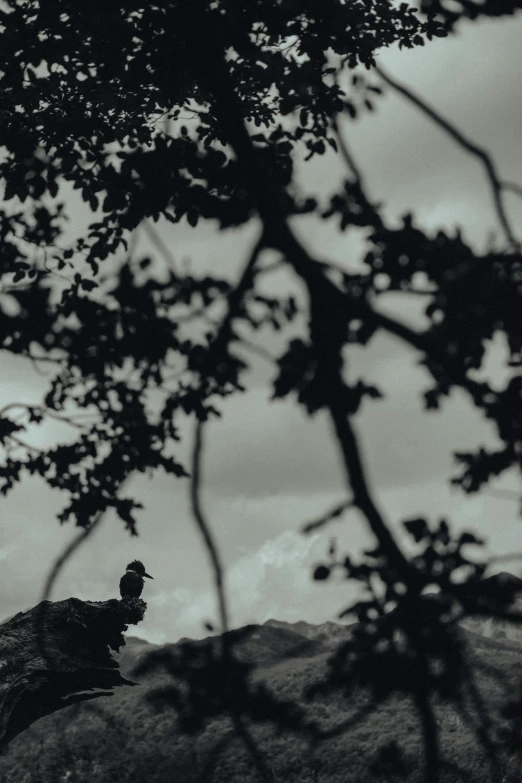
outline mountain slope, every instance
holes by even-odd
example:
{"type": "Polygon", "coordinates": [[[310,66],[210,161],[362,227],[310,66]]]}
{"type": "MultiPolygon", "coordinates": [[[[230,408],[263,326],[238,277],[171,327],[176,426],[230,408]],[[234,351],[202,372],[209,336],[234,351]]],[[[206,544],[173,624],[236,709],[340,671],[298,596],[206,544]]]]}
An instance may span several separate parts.
{"type": "MultiPolygon", "coordinates": [[[[180,735],[171,708],[153,706],[146,697],[154,688],[172,683],[168,674],[151,673],[140,679],[141,687],[122,689],[110,698],[71,707],[40,721],[13,743],[8,755],[1,761],[2,783],[128,783],[257,783],[259,778],[244,745],[231,730],[230,721],[224,717],[212,719],[205,730],[193,736],[180,735]]],[[[257,725],[252,731],[278,783],[388,783],[397,779],[389,767],[389,747],[397,740],[410,771],[404,779],[413,783],[421,780],[421,731],[417,714],[408,700],[395,696],[370,711],[369,693],[357,688],[348,700],[340,696],[320,699],[306,706],[311,716],[324,727],[333,727],[362,710],[369,715],[355,723],[353,730],[321,744],[312,755],[306,742],[293,735],[275,733],[270,725],[257,725]]],[[[275,620],[236,632],[246,635],[240,645],[241,657],[258,663],[255,679],[264,680],[281,699],[299,699],[305,688],[321,677],[339,635],[346,635],[349,630],[332,622],[319,627],[304,623],[290,624],[275,620]]],[[[522,662],[522,647],[511,640],[485,637],[465,629],[482,695],[490,711],[497,711],[506,693],[513,693],[518,683],[522,662]]],[[[450,762],[466,767],[468,783],[488,783],[492,778],[485,754],[478,747],[473,731],[451,705],[442,705],[436,710],[445,754],[450,762]]],[[[179,645],[155,646],[129,636],[119,662],[126,676],[150,649],[179,649],[179,645]]],[[[522,775],[515,759],[504,758],[504,783],[518,783],[522,775]]],[[[457,780],[448,772],[443,781],[457,780]]]]}

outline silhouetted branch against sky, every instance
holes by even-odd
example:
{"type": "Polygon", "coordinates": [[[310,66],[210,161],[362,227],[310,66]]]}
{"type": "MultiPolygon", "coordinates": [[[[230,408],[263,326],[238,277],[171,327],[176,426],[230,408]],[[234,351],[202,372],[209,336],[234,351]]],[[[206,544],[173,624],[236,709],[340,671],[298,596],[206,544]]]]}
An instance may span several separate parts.
{"type": "MultiPolygon", "coordinates": [[[[245,185],[255,196],[270,244],[284,253],[288,261],[303,279],[308,289],[310,318],[310,336],[313,347],[317,382],[323,399],[319,402],[329,410],[345,467],[348,485],[354,496],[354,503],[364,514],[377,540],[380,552],[385,556],[409,590],[418,591],[426,584],[426,577],[414,569],[401,550],[373,500],[363,464],[356,436],[343,399],[347,390],[341,374],[342,367],[341,350],[344,340],[345,315],[335,311],[336,304],[341,309],[338,293],[292,234],[279,210],[275,213],[272,205],[284,203],[276,183],[265,179],[266,190],[261,190],[256,155],[250,140],[245,132],[233,89],[217,52],[213,52],[211,37],[207,34],[206,43],[209,54],[212,85],[222,107],[228,107],[222,121],[226,126],[241,168],[242,179],[245,185]]],[[[425,662],[426,682],[420,683],[416,700],[423,726],[425,753],[425,781],[434,783],[438,780],[439,764],[438,736],[435,718],[428,696],[430,687],[429,670],[425,662]]],[[[348,156],[348,160],[359,182],[361,178],[357,168],[348,156]]],[[[217,590],[222,591],[221,579],[216,577],[217,590]]],[[[418,650],[419,661],[425,660],[424,653],[418,650]]],[[[207,542],[213,563],[212,547],[207,542]]],[[[200,527],[202,517],[196,512],[200,527]]]]}
{"type": "MultiPolygon", "coordinates": [[[[42,592],[41,601],[45,601],[49,600],[55,584],[64,568],[75,553],[93,534],[105,520],[109,509],[106,509],[99,513],[91,525],[87,528],[79,532],[77,536],[70,542],[56,558],[47,576],[42,592]]],[[[119,487],[120,492],[129,482],[131,476],[127,476],[121,483],[119,487]]]]}
{"type": "MultiPolygon", "coordinates": [[[[191,493],[192,513],[210,559],[218,605],[218,613],[220,621],[221,647],[223,666],[223,695],[224,711],[228,713],[235,731],[249,754],[261,780],[270,781],[276,780],[264,752],[244,721],[240,707],[227,705],[227,691],[232,685],[226,682],[227,675],[232,678],[232,658],[233,652],[229,635],[229,626],[225,576],[219,551],[202,508],[201,492],[202,476],[203,432],[204,422],[200,420],[196,422],[192,464],[191,493]]],[[[243,278],[244,284],[251,271],[257,253],[254,253],[243,278]]],[[[234,307],[234,299],[231,303],[230,317],[234,307]]],[[[223,328],[228,329],[225,318],[223,328]]]]}
{"type": "MultiPolygon", "coordinates": [[[[282,252],[297,274],[302,277],[308,289],[310,317],[310,334],[318,367],[318,384],[322,387],[326,405],[330,412],[347,472],[347,478],[354,495],[354,501],[363,511],[377,539],[390,556],[406,581],[419,579],[404,557],[371,497],[353,429],[349,422],[343,402],[345,387],[340,373],[341,367],[340,351],[343,345],[346,316],[342,295],[328,280],[317,261],[311,258],[288,227],[282,207],[284,202],[283,195],[276,181],[265,173],[263,182],[256,153],[245,128],[232,83],[216,46],[213,34],[203,26],[202,35],[208,59],[209,70],[204,74],[224,111],[220,119],[226,130],[240,167],[241,177],[248,190],[254,195],[265,229],[265,242],[282,252]]],[[[235,291],[242,288],[241,283],[235,291]]]]}
{"type": "MultiPolygon", "coordinates": [[[[106,518],[108,509],[99,513],[89,527],[82,530],[67,544],[55,559],[45,581],[40,600],[41,609],[37,616],[37,632],[39,647],[43,658],[52,666],[52,653],[47,642],[45,631],[46,615],[50,606],[50,599],[53,589],[63,570],[79,549],[84,546],[91,537],[99,528],[106,518]]],[[[128,483],[130,476],[120,484],[120,491],[128,483]]]]}
{"type": "Polygon", "coordinates": [[[321,528],[331,521],[331,520],[339,518],[343,513],[354,506],[354,500],[349,500],[335,506],[319,518],[304,524],[302,528],[302,532],[308,534],[321,528]]]}
{"type": "Polygon", "coordinates": [[[199,420],[196,424],[195,429],[192,463],[191,488],[191,498],[192,510],[195,522],[203,540],[204,545],[209,555],[214,581],[218,606],[218,612],[221,633],[226,636],[229,629],[227,601],[226,596],[225,576],[217,544],[214,539],[202,508],[201,492],[202,472],[203,436],[204,422],[199,420]]]}
{"type": "Polygon", "coordinates": [[[517,236],[508,216],[502,192],[508,190],[521,196],[522,192],[520,185],[502,180],[499,175],[495,166],[491,155],[468,138],[457,128],[424,100],[405,85],[400,83],[396,80],[380,66],[375,66],[375,70],[386,84],[402,95],[419,109],[433,122],[444,130],[462,149],[479,159],[482,163],[489,182],[496,211],[507,240],[510,246],[515,250],[520,251],[521,241],[517,236]]]}
{"type": "MultiPolygon", "coordinates": [[[[201,497],[203,440],[204,418],[207,414],[202,413],[195,426],[194,444],[192,460],[191,499],[193,516],[208,552],[213,573],[218,601],[218,612],[220,620],[221,632],[226,635],[228,628],[228,613],[223,568],[217,545],[211,532],[203,511],[201,497]]],[[[232,290],[228,297],[226,312],[211,342],[211,349],[215,354],[214,363],[218,363],[222,360],[221,355],[226,353],[233,335],[232,330],[232,323],[242,307],[244,295],[250,287],[254,279],[254,267],[264,246],[264,235],[255,242],[237,285],[232,290]]]]}

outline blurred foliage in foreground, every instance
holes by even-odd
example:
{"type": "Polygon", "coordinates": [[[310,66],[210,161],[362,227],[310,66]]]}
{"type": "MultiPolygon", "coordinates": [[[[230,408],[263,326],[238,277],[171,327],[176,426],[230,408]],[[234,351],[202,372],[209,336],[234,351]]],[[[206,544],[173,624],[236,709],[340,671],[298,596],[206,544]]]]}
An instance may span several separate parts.
{"type": "MultiPolygon", "coordinates": [[[[113,698],[91,705],[72,707],[38,722],[28,733],[13,742],[8,755],[1,762],[2,783],[86,783],[131,783],[257,783],[259,777],[245,749],[224,716],[211,721],[205,730],[189,735],[180,732],[174,712],[142,697],[172,682],[166,674],[148,674],[141,680],[142,687],[116,693],[113,698]]],[[[392,695],[346,732],[317,746],[314,752],[305,740],[261,724],[253,729],[255,737],[268,754],[275,780],[290,783],[354,783],[403,781],[415,783],[422,780],[422,742],[419,721],[408,699],[392,695]]],[[[322,727],[337,726],[350,716],[365,712],[373,702],[369,690],[355,687],[348,704],[343,697],[318,697],[309,702],[302,697],[310,685],[327,672],[327,660],[346,631],[333,623],[317,627],[301,624],[300,634],[286,624],[270,623],[252,628],[242,647],[244,658],[260,660],[254,678],[265,681],[280,700],[296,699],[322,727]]],[[[478,690],[493,721],[499,719],[499,731],[504,723],[500,715],[503,700],[517,685],[517,671],[522,663],[522,644],[516,640],[490,638],[466,629],[464,634],[477,675],[478,690]]],[[[458,767],[465,767],[468,783],[488,783],[495,779],[487,752],[477,738],[473,721],[446,702],[435,706],[446,764],[440,775],[443,782],[459,781],[458,767]]],[[[131,639],[120,660],[126,675],[152,649],[147,643],[131,639]]],[[[521,758],[504,751],[499,760],[504,783],[518,783],[522,774],[521,758]]],[[[492,631],[497,638],[501,628],[492,631]]],[[[475,631],[485,630],[478,624],[475,631]]]]}

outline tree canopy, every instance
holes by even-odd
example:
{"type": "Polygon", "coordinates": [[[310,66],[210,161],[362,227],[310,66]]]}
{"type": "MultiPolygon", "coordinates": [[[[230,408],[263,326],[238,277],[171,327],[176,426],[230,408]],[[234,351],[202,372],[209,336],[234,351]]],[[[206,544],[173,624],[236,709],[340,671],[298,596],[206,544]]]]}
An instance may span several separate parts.
{"type": "MultiPolygon", "coordinates": [[[[425,1],[420,8],[387,0],[251,0],[175,0],[160,3],[57,0],[4,0],[0,8],[1,177],[4,187],[1,215],[1,349],[53,370],[42,405],[28,406],[15,400],[0,412],[1,490],[5,495],[27,475],[36,474],[65,495],[61,518],[88,530],[111,507],[135,534],[138,499],[119,495],[120,487],[131,474],[160,468],[175,477],[191,476],[193,514],[209,551],[219,599],[222,630],[228,629],[220,555],[200,503],[200,465],[205,421],[219,413],[221,399],[243,391],[249,380],[249,364],[237,349],[251,332],[269,326],[282,331],[298,317],[303,329],[274,361],[273,397],[293,397],[311,415],[321,410],[329,415],[346,475],[347,503],[315,523],[319,527],[351,505],[361,511],[376,540],[361,562],[332,549],[314,575],[320,581],[336,570],[366,585],[368,597],[345,611],[360,620],[360,631],[338,651],[328,685],[339,687],[354,678],[374,683],[377,694],[398,688],[412,694],[425,728],[428,778],[435,779],[439,765],[436,728],[429,704],[435,694],[448,697],[465,659],[452,623],[463,612],[507,614],[519,587],[485,581],[487,563],[467,553],[481,542],[470,532],[455,537],[447,521],[432,524],[427,517],[404,521],[416,554],[406,552],[371,493],[353,419],[358,410],[387,393],[362,379],[346,380],[351,346],[366,346],[379,331],[392,335],[412,349],[426,370],[425,408],[436,412],[455,388],[464,391],[471,406],[495,427],[497,447],[457,454],[459,472],[452,479],[466,492],[475,492],[508,469],[522,466],[522,250],[504,203],[505,193],[521,189],[501,179],[490,155],[376,65],[375,56],[384,46],[419,47],[453,32],[464,19],[514,14],[521,2],[425,1]],[[341,126],[374,109],[384,89],[399,89],[485,167],[503,239],[480,253],[459,234],[425,232],[413,213],[392,227],[367,192],[363,174],[350,151],[341,126]],[[197,225],[211,219],[222,229],[253,223],[259,235],[234,284],[218,270],[206,277],[172,268],[160,276],[150,258],[135,259],[129,251],[130,234],[147,220],[197,225]],[[311,254],[293,230],[293,217],[309,214],[331,222],[342,232],[364,231],[365,250],[361,258],[342,266],[311,254]],[[342,189],[325,197],[304,191],[296,167],[331,150],[348,169],[342,189]],[[497,333],[506,338],[510,376],[503,388],[481,376],[488,345],[497,333]],[[423,298],[425,321],[418,329],[386,313],[387,294],[399,291],[423,298]],[[42,449],[31,445],[31,429],[51,417],[72,425],[78,435],[73,441],[42,449]],[[68,205],[63,196],[72,186],[94,213],[86,233],[71,241],[67,228],[68,205]],[[259,282],[275,267],[287,268],[295,281],[296,295],[266,297],[259,282]],[[177,454],[180,416],[195,419],[196,439],[192,465],[183,465],[177,454]],[[440,590],[440,601],[426,600],[429,589],[440,590]],[[395,679],[378,675],[394,669],[395,679]]],[[[224,663],[236,686],[249,673],[233,663],[231,645],[224,643],[224,663]]],[[[239,707],[214,694],[212,707],[232,710],[237,730],[244,731],[239,707]]]]}

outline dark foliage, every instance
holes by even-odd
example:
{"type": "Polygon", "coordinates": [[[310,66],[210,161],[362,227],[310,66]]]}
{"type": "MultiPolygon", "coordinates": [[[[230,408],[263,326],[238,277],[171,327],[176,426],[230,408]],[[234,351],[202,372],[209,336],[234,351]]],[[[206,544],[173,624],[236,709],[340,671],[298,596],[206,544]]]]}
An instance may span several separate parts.
{"type": "MultiPolygon", "coordinates": [[[[141,682],[135,689],[119,689],[111,699],[69,708],[35,724],[30,731],[15,741],[2,763],[3,783],[36,783],[42,781],[68,779],[74,781],[156,783],[177,780],[187,783],[251,783],[259,779],[254,765],[224,716],[209,717],[202,731],[186,734],[180,731],[180,719],[163,703],[150,697],[174,681],[161,670],[136,678],[132,668],[151,652],[150,645],[130,639],[119,660],[124,674],[141,682]]],[[[362,687],[354,689],[348,702],[340,695],[317,696],[311,701],[302,698],[308,687],[327,672],[327,662],[339,639],[326,626],[302,626],[300,632],[320,635],[313,646],[295,653],[307,639],[270,621],[265,626],[245,629],[237,651],[253,669],[255,678],[280,702],[292,702],[329,737],[314,748],[300,733],[274,730],[269,722],[252,724],[252,732],[259,745],[269,749],[269,763],[276,779],[291,783],[345,783],[347,776],[355,783],[401,781],[421,783],[422,738],[419,723],[407,697],[396,693],[370,710],[371,693],[362,687]]],[[[500,715],[505,692],[516,685],[522,652],[519,641],[497,640],[467,630],[462,638],[477,669],[480,693],[492,717],[507,726],[500,715]]],[[[444,758],[441,780],[446,783],[460,779],[455,770],[464,764],[469,783],[491,783],[491,765],[472,727],[450,702],[436,704],[436,716],[444,758]]],[[[522,771],[518,745],[514,753],[504,749],[499,760],[505,783],[518,783],[522,771]]],[[[151,650],[166,661],[170,652],[174,660],[182,654],[179,644],[151,650]]],[[[194,644],[202,652],[209,644],[208,640],[194,644]]],[[[346,629],[339,625],[334,630],[346,633],[346,629]]],[[[493,628],[495,638],[500,628],[493,628]]]]}
{"type": "MultiPolygon", "coordinates": [[[[307,527],[323,526],[350,504],[365,517],[377,545],[358,562],[331,549],[325,562],[316,566],[314,578],[326,581],[335,571],[365,587],[364,597],[342,614],[356,617],[359,629],[337,651],[318,690],[350,695],[356,687],[368,688],[376,700],[407,695],[421,718],[427,781],[444,771],[434,704],[452,698],[472,722],[495,770],[497,741],[466,662],[468,654],[454,623],[467,614],[515,617],[519,585],[492,585],[473,534],[454,535],[445,519],[434,525],[424,518],[404,522],[415,551],[411,557],[377,506],[368,484],[352,416],[385,393],[361,377],[349,383],[345,371],[351,345],[366,346],[378,331],[394,335],[417,354],[426,372],[425,408],[435,412],[455,389],[465,392],[470,405],[494,426],[496,449],[456,454],[460,470],[453,480],[466,492],[475,492],[508,469],[522,467],[522,260],[521,247],[504,209],[504,192],[517,187],[500,180],[490,157],[426,105],[374,68],[376,51],[393,43],[410,49],[450,33],[459,20],[515,13],[520,2],[424,2],[422,11],[387,0],[252,0],[174,0],[164,3],[52,0],[6,0],[0,9],[1,177],[5,187],[0,216],[1,293],[10,296],[10,307],[0,316],[0,348],[52,368],[48,390],[38,407],[14,401],[0,412],[0,490],[5,494],[27,475],[37,474],[66,497],[60,521],[72,520],[88,532],[107,509],[113,508],[134,535],[139,499],[118,495],[130,474],[160,469],[178,478],[189,476],[176,453],[181,419],[188,416],[198,422],[190,486],[194,516],[210,555],[220,607],[221,630],[228,631],[220,556],[199,502],[203,423],[219,413],[220,399],[242,391],[248,382],[247,335],[268,325],[281,331],[299,315],[303,328],[275,360],[274,398],[293,395],[311,416],[321,410],[330,418],[344,468],[350,501],[307,527]],[[458,233],[429,235],[409,213],[393,228],[367,193],[364,180],[339,131],[339,123],[374,109],[383,85],[403,93],[485,166],[503,239],[499,247],[478,253],[458,233]],[[213,220],[222,230],[256,221],[260,235],[235,285],[217,270],[209,277],[168,268],[162,275],[150,258],[134,259],[129,251],[129,234],[145,221],[161,219],[196,227],[200,220],[213,220]],[[367,247],[355,271],[312,257],[293,231],[290,218],[312,213],[344,230],[363,229],[367,247]],[[294,163],[327,154],[339,154],[349,171],[341,189],[327,200],[301,192],[294,163]],[[505,336],[512,376],[503,389],[475,376],[484,366],[487,346],[496,334],[505,336]],[[383,312],[381,303],[397,290],[422,299],[427,324],[417,330],[383,312]],[[67,240],[63,186],[75,189],[95,214],[84,236],[67,240]],[[295,296],[266,297],[258,281],[269,272],[265,250],[297,280],[295,296]],[[49,418],[67,423],[78,437],[44,449],[31,445],[32,429],[49,418]],[[114,255],[124,256],[115,271],[114,255]]],[[[273,779],[269,764],[250,732],[250,722],[269,720],[285,730],[316,732],[295,705],[283,703],[253,681],[251,669],[237,654],[237,639],[224,632],[219,646],[155,659],[186,685],[166,688],[162,696],[182,717],[181,728],[193,733],[220,715],[227,716],[262,778],[273,779]]],[[[375,774],[401,771],[406,761],[390,738],[376,758],[375,774]]],[[[506,711],[513,724],[505,736],[517,737],[516,705],[506,711]]]]}

